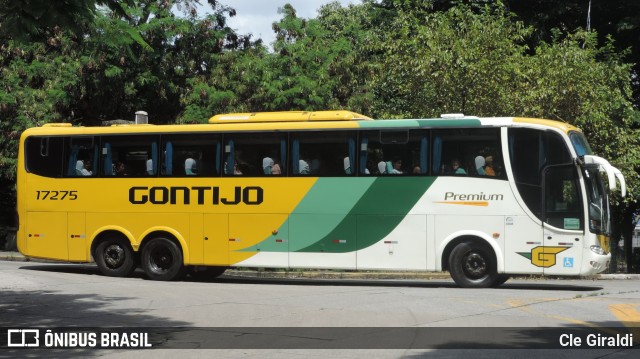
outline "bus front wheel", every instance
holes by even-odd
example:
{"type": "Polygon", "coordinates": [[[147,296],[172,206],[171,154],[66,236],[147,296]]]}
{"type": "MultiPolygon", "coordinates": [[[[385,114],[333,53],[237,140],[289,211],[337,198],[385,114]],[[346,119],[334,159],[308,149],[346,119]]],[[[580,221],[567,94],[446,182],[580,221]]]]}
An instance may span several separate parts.
{"type": "Polygon", "coordinates": [[[147,276],[152,280],[169,281],[181,278],[185,272],[185,267],[183,264],[183,257],[182,252],[178,245],[173,241],[166,238],[159,237],[153,239],[142,248],[142,266],[147,276]]]}
{"type": "Polygon", "coordinates": [[[493,287],[497,287],[500,286],[510,279],[510,276],[508,275],[503,274],[499,274],[496,279],[492,285],[493,287]]]}
{"type": "Polygon", "coordinates": [[[135,270],[136,264],[134,257],[134,253],[130,246],[122,240],[117,238],[108,238],[102,242],[96,247],[95,258],[97,264],[100,271],[103,275],[115,277],[127,277],[135,270]]]}
{"type": "Polygon", "coordinates": [[[194,266],[189,268],[189,275],[193,278],[199,280],[215,279],[224,274],[227,268],[225,267],[220,267],[214,266],[216,267],[208,266],[204,267],[200,266],[194,266]]]}
{"type": "Polygon", "coordinates": [[[498,275],[496,271],[496,265],[492,255],[485,247],[474,243],[465,242],[456,246],[452,251],[449,257],[449,268],[450,274],[454,280],[460,287],[471,288],[485,288],[493,286],[498,279],[498,275]]]}

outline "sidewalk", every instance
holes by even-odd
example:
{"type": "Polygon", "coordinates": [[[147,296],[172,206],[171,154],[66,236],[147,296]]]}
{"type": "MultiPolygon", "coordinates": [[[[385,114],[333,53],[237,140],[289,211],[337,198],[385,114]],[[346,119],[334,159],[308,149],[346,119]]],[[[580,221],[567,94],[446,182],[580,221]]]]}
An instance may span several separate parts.
{"type": "MultiPolygon", "coordinates": [[[[279,270],[252,270],[230,269],[225,273],[235,276],[257,278],[276,278],[301,279],[305,278],[310,279],[409,279],[419,280],[448,279],[451,278],[448,272],[387,271],[376,271],[346,272],[322,270],[291,270],[287,271],[279,270]]],[[[46,262],[50,263],[54,261],[27,258],[18,252],[10,251],[0,251],[0,260],[6,261],[35,262],[46,262]]],[[[640,274],[629,274],[619,273],[617,274],[599,274],[594,278],[598,280],[640,280],[640,274]]],[[[539,280],[544,278],[537,276],[523,276],[517,279],[532,279],[539,280]]]]}

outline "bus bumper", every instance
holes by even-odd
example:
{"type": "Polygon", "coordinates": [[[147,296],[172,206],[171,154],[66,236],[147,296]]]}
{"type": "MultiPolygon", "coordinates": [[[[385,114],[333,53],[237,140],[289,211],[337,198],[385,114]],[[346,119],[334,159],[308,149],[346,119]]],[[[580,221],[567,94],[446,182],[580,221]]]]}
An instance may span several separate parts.
{"type": "Polygon", "coordinates": [[[600,254],[596,253],[591,250],[586,250],[582,268],[581,275],[585,276],[594,275],[602,272],[608,269],[611,258],[611,253],[604,254],[600,254]]]}

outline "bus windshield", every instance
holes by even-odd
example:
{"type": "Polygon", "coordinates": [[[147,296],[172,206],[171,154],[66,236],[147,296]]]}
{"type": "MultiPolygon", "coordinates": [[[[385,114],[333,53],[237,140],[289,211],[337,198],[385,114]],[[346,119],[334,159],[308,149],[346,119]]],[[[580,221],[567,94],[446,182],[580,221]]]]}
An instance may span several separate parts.
{"type": "Polygon", "coordinates": [[[593,154],[589,144],[584,135],[580,132],[572,131],[569,135],[572,144],[578,156],[581,157],[585,155],[589,155],[593,154]]]}
{"type": "Polygon", "coordinates": [[[588,166],[584,168],[584,174],[586,189],[588,197],[589,228],[591,232],[598,234],[609,234],[609,225],[610,221],[609,214],[609,204],[602,178],[598,166],[588,166]]]}

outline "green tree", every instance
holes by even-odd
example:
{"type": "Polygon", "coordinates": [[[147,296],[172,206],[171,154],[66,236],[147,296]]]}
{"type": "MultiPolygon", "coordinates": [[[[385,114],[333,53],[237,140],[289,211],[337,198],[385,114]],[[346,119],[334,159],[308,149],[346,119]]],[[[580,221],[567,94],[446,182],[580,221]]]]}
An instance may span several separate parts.
{"type": "Polygon", "coordinates": [[[86,28],[91,25],[96,14],[97,6],[104,6],[121,15],[127,14],[121,5],[132,5],[134,0],[71,0],[61,1],[39,0],[24,1],[6,0],[0,0],[0,37],[9,38],[22,42],[45,40],[52,32],[61,31],[69,31],[80,37],[86,28]]]}
{"type": "Polygon", "coordinates": [[[640,2],[632,0],[503,0],[508,9],[516,14],[527,24],[532,26],[535,30],[534,36],[530,38],[530,43],[534,46],[543,41],[550,42],[554,37],[554,32],[558,30],[565,33],[581,29],[585,30],[588,26],[597,33],[599,42],[604,43],[608,37],[615,39],[613,43],[618,53],[627,49],[631,50],[625,56],[626,61],[635,64],[634,69],[636,80],[631,83],[635,92],[635,105],[640,106],[640,81],[636,79],[640,71],[640,44],[638,40],[640,36],[640,2]]]}
{"type": "MultiPolygon", "coordinates": [[[[14,219],[10,214],[15,206],[15,176],[19,135],[24,129],[50,122],[70,122],[75,124],[98,125],[102,119],[131,118],[135,110],[146,109],[155,123],[172,122],[182,113],[180,99],[188,87],[189,79],[209,72],[210,68],[218,66],[217,59],[209,54],[218,54],[252,45],[248,37],[238,35],[226,26],[226,18],[235,14],[234,9],[209,1],[214,7],[213,14],[204,18],[198,18],[191,1],[140,0],[133,2],[121,2],[119,12],[104,7],[91,10],[92,19],[82,24],[82,35],[78,36],[75,29],[65,27],[63,22],[52,24],[26,13],[26,21],[35,21],[37,28],[28,41],[18,41],[6,32],[0,34],[0,142],[0,207],[7,212],[0,215],[1,221],[10,222],[14,219]],[[174,4],[181,4],[186,16],[177,16],[170,10],[174,4]]],[[[48,9],[48,2],[19,2],[21,6],[43,7],[48,9]]],[[[7,29],[6,24],[11,18],[0,12],[0,28],[7,29]]],[[[15,5],[2,2],[0,10],[15,5]]],[[[64,2],[55,2],[54,6],[68,4],[64,2]]]]}
{"type": "Polygon", "coordinates": [[[465,7],[455,7],[445,12],[417,11],[413,9],[409,11],[399,10],[388,25],[380,30],[379,36],[385,56],[381,59],[380,72],[373,86],[377,101],[376,112],[385,117],[423,117],[438,116],[442,113],[461,112],[487,116],[509,113],[512,93],[507,87],[512,83],[514,68],[522,60],[524,49],[524,40],[530,31],[520,23],[514,21],[502,11],[476,13],[465,7]]]}

